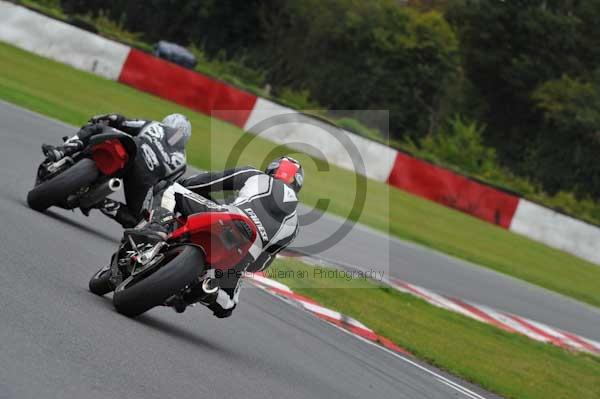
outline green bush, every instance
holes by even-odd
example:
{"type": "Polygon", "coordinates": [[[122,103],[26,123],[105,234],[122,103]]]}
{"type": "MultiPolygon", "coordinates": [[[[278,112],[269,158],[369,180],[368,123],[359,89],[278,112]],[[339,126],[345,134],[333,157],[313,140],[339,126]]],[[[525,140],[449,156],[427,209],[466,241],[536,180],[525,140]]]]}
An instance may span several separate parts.
{"type": "Polygon", "coordinates": [[[516,176],[500,165],[495,150],[484,144],[483,139],[485,127],[473,121],[468,121],[458,115],[451,118],[436,132],[416,141],[407,138],[402,141],[402,148],[426,160],[463,174],[475,177],[483,181],[526,196],[540,193],[540,189],[529,181],[516,176]]]}
{"type": "Polygon", "coordinates": [[[535,168],[532,174],[537,180],[543,183],[547,190],[553,193],[561,191],[572,191],[582,198],[591,195],[600,197],[600,164],[597,157],[600,152],[600,142],[598,132],[600,124],[600,70],[588,77],[573,78],[565,74],[561,78],[547,81],[534,90],[531,96],[536,108],[543,116],[543,123],[539,135],[543,135],[543,140],[539,140],[532,157],[535,168]]]}
{"type": "Polygon", "coordinates": [[[379,130],[367,127],[359,121],[355,119],[351,118],[342,118],[335,121],[339,126],[349,131],[359,135],[370,139],[375,141],[384,142],[385,138],[379,130]]]}
{"type": "Polygon", "coordinates": [[[482,133],[484,129],[482,126],[478,126],[476,122],[465,122],[460,116],[456,116],[449,120],[445,130],[441,130],[435,134],[430,134],[419,141],[420,152],[429,153],[445,163],[455,165],[467,173],[472,174],[484,174],[489,173],[498,167],[495,150],[484,145],[482,141],[482,133]]]}
{"type": "Polygon", "coordinates": [[[18,0],[17,3],[51,16],[51,17],[65,21],[68,19],[67,15],[64,13],[61,7],[61,0],[18,0]]]}
{"type": "Polygon", "coordinates": [[[193,44],[188,48],[194,55],[198,62],[196,68],[197,71],[224,81],[260,96],[268,96],[264,89],[265,83],[265,73],[257,69],[246,66],[242,58],[226,58],[224,53],[217,53],[215,57],[210,57],[201,46],[193,44]]]}
{"type": "Polygon", "coordinates": [[[600,225],[600,204],[597,202],[589,198],[577,198],[573,193],[561,191],[552,196],[536,193],[527,197],[532,200],[553,208],[568,215],[571,215],[594,224],[600,225]]]}
{"type": "Polygon", "coordinates": [[[304,111],[316,111],[321,109],[322,107],[317,103],[310,98],[310,93],[308,89],[300,90],[293,90],[287,87],[285,87],[278,91],[276,96],[277,100],[290,107],[293,108],[304,111]]]}
{"type": "Polygon", "coordinates": [[[24,4],[25,5],[35,5],[39,7],[45,7],[45,8],[54,10],[58,11],[62,11],[61,6],[61,0],[21,0],[17,2],[24,4]]]}
{"type": "Polygon", "coordinates": [[[138,32],[131,32],[124,27],[123,19],[116,21],[110,18],[106,12],[101,10],[96,14],[88,13],[84,15],[74,15],[79,19],[92,25],[100,35],[129,45],[146,51],[151,52],[153,47],[142,40],[143,34],[138,32]]]}

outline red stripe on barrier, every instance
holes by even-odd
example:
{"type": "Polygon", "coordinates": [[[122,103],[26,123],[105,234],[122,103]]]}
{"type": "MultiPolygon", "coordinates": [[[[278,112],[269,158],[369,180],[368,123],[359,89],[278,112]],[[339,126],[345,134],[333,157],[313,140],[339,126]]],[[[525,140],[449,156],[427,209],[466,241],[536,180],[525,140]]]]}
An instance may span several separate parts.
{"type": "Polygon", "coordinates": [[[225,120],[242,128],[248,119],[256,101],[256,96],[177,65],[155,57],[132,48],[126,60],[118,81],[144,91],[148,92],[209,115],[213,115],[220,119],[225,120]],[[239,111],[237,112],[218,112],[220,111],[239,111]]]}
{"type": "Polygon", "coordinates": [[[479,183],[445,169],[398,152],[393,169],[388,179],[388,184],[425,198],[472,215],[505,228],[509,228],[518,204],[519,198],[496,189],[479,183]]]}

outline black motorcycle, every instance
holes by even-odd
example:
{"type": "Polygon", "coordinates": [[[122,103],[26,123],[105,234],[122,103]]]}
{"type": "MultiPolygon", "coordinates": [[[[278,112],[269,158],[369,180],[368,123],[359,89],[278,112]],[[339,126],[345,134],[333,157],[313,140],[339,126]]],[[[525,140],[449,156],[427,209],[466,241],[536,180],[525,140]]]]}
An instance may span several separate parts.
{"type": "Polygon", "coordinates": [[[131,136],[117,129],[102,125],[102,132],[91,137],[87,146],[73,153],[67,154],[57,162],[46,159],[41,163],[38,169],[34,188],[28,193],[27,198],[28,205],[34,210],[43,211],[52,206],[56,206],[66,209],[80,208],[86,210],[101,202],[105,198],[122,187],[122,177],[124,173],[135,158],[137,150],[136,144],[131,136]]]}

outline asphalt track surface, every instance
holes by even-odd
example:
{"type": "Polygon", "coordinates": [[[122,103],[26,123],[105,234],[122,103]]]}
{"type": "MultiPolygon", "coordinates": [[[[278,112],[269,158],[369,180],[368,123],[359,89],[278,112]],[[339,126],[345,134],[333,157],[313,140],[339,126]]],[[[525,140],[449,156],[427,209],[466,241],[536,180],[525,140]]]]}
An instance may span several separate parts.
{"type": "Polygon", "coordinates": [[[179,315],[167,308],[157,308],[134,320],[115,313],[109,296],[97,297],[86,290],[89,277],[107,261],[120,236],[120,230],[115,223],[97,214],[85,219],[80,213],[54,209],[42,215],[26,207],[25,197],[33,182],[35,166],[40,160],[39,146],[42,141],[55,142],[59,137],[73,132],[62,124],[5,104],[0,104],[0,271],[0,398],[236,398],[479,398],[464,391],[463,386],[490,399],[495,396],[430,367],[395,355],[356,338],[250,285],[242,291],[242,303],[230,319],[218,320],[205,309],[196,306],[179,315]]]}

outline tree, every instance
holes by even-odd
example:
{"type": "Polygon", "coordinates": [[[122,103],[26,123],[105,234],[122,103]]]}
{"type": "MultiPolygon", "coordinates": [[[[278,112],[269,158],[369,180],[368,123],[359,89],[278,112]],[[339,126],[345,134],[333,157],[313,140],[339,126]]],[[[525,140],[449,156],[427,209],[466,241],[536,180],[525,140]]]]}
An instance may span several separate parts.
{"type": "Polygon", "coordinates": [[[186,45],[193,43],[203,46],[204,50],[212,55],[222,51],[232,56],[256,45],[259,38],[257,9],[270,5],[270,0],[247,0],[243,1],[225,0],[132,0],[125,1],[109,0],[62,0],[61,4],[66,12],[83,14],[105,12],[112,19],[123,23],[128,30],[142,33],[147,41],[153,42],[163,39],[186,45]]]}
{"type": "MultiPolygon", "coordinates": [[[[518,0],[505,1],[495,0],[465,0],[452,2],[448,8],[447,17],[457,32],[460,40],[463,65],[469,80],[474,84],[481,99],[486,102],[486,112],[482,117],[487,125],[486,140],[497,149],[503,163],[518,173],[542,181],[546,190],[552,192],[571,187],[600,194],[600,186],[596,186],[596,169],[591,167],[597,143],[588,136],[592,126],[573,121],[566,127],[570,117],[583,118],[583,114],[595,113],[594,107],[589,104],[574,114],[575,92],[590,100],[589,90],[597,95],[598,86],[584,86],[593,80],[594,71],[600,60],[600,51],[597,44],[600,39],[600,28],[596,22],[600,14],[600,1],[518,0]],[[551,97],[554,105],[561,103],[562,112],[552,113],[551,97]],[[578,77],[568,82],[563,76],[578,77]]],[[[588,116],[589,121],[597,122],[588,116]]]]}
{"type": "Polygon", "coordinates": [[[265,43],[263,67],[270,67],[269,77],[276,86],[289,86],[299,89],[308,89],[316,101],[328,108],[337,109],[390,109],[390,127],[394,136],[410,135],[417,136],[426,134],[432,127],[446,82],[455,75],[458,64],[458,44],[452,31],[442,15],[435,11],[422,13],[411,8],[398,6],[397,2],[385,0],[367,2],[356,0],[309,0],[301,2],[287,2],[278,13],[261,24],[269,41],[265,43]]]}
{"type": "Polygon", "coordinates": [[[597,160],[600,148],[600,74],[597,71],[595,81],[586,81],[565,75],[559,79],[548,81],[535,90],[532,96],[538,110],[542,112],[544,121],[539,139],[536,159],[540,167],[536,176],[550,192],[556,192],[561,189],[573,190],[581,194],[592,193],[596,198],[600,197],[600,164],[597,160]]]}

